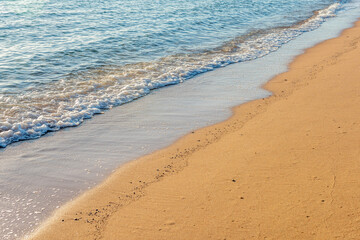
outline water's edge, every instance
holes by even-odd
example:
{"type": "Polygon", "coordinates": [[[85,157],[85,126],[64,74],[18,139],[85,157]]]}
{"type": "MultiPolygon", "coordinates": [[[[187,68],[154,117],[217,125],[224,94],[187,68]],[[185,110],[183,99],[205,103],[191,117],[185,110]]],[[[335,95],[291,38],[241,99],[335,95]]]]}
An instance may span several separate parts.
{"type": "MultiPolygon", "coordinates": [[[[231,106],[231,112],[226,119],[213,123],[210,125],[205,126],[196,129],[197,131],[201,129],[211,128],[219,124],[225,123],[234,116],[234,110],[239,107],[243,104],[260,99],[264,97],[268,97],[273,94],[271,94],[264,89],[265,85],[278,75],[284,72],[288,71],[288,68],[295,58],[303,54],[305,50],[315,47],[325,41],[330,39],[339,37],[343,32],[348,29],[353,27],[355,22],[360,20],[358,19],[348,23],[349,25],[342,29],[337,29],[338,33],[334,32],[329,34],[335,34],[334,36],[330,37],[320,40],[312,40],[314,41],[313,45],[307,47],[302,49],[297,49],[298,53],[297,55],[288,55],[292,57],[290,57],[288,62],[286,65],[286,70],[278,73],[269,78],[268,80],[263,82],[259,90],[265,90],[265,92],[263,96],[246,101],[239,105],[231,106]]],[[[222,70],[224,71],[220,73],[220,70],[217,70],[217,73],[214,73],[212,77],[220,75],[235,69],[238,64],[235,64],[231,67],[234,69],[230,69],[230,66],[222,70]]],[[[181,140],[190,134],[189,132],[179,137],[175,140],[163,148],[162,149],[166,148],[172,145],[181,140]]],[[[132,164],[140,158],[123,164],[114,171],[121,171],[125,168],[127,164],[132,164]]],[[[104,180],[96,185],[99,186],[111,176],[107,176],[104,180]]],[[[73,201],[77,201],[75,199],[63,205],[65,207],[73,201]]],[[[42,224],[37,230],[44,226],[46,224],[42,224]]],[[[202,77],[206,78],[206,74],[205,76],[200,76],[197,78],[202,78],[202,77]]],[[[151,152],[146,155],[154,154],[151,152]]],[[[160,149],[156,149],[155,151],[162,150],[160,149]]],[[[82,197],[81,195],[76,198],[82,197]]],[[[51,220],[51,216],[48,220],[51,220]]],[[[136,162],[141,163],[142,162],[136,162]]],[[[31,236],[33,235],[28,235],[31,236]]]]}
{"type": "Polygon", "coordinates": [[[9,227],[13,227],[12,236],[16,232],[19,236],[34,229],[37,225],[53,212],[56,207],[61,205],[88,188],[104,180],[115,168],[129,161],[167,146],[180,137],[193,130],[222,121],[231,116],[231,107],[259,98],[265,97],[270,94],[259,87],[274,76],[286,70],[289,63],[296,56],[302,53],[306,49],[324,40],[338,36],[341,30],[348,27],[353,23],[357,13],[341,16],[325,22],[318,30],[306,33],[266,57],[249,62],[235,64],[200,75],[182,84],[163,89],[159,89],[146,97],[130,104],[126,104],[86,122],[80,127],[61,131],[36,140],[14,144],[0,151],[5,160],[0,170],[6,172],[0,179],[0,185],[11,180],[13,185],[4,187],[4,191],[0,195],[4,199],[0,203],[3,209],[14,209],[14,211],[2,214],[2,219],[15,217],[16,212],[28,207],[22,218],[37,216],[24,224],[20,221],[9,227]],[[180,87],[184,91],[177,91],[180,87]]]}

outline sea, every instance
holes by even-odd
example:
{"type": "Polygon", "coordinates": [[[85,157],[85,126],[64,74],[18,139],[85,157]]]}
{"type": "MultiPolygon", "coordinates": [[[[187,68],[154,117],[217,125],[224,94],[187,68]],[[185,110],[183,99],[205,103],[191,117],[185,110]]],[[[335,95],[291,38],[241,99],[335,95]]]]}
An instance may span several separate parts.
{"type": "Polygon", "coordinates": [[[261,97],[270,96],[260,86],[273,76],[286,70],[288,63],[305,49],[319,42],[336,36],[345,28],[350,27],[359,15],[360,0],[155,0],[64,0],[60,1],[42,0],[0,0],[0,239],[19,239],[30,233],[55,210],[68,201],[100,182],[119,166],[135,158],[167,146],[189,131],[221,121],[230,116],[232,106],[261,97]]]}

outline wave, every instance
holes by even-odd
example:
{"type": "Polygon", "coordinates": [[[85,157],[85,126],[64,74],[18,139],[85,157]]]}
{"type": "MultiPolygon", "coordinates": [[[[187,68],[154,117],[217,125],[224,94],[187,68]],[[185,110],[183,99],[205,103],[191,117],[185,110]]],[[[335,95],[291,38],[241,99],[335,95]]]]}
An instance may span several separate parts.
{"type": "Polygon", "coordinates": [[[248,34],[240,36],[214,49],[188,54],[180,54],[167,56],[151,62],[143,62],[121,66],[106,66],[84,72],[70,74],[64,79],[40,86],[29,88],[21,94],[4,94],[0,96],[0,143],[0,147],[5,147],[10,144],[17,141],[38,138],[50,131],[56,131],[62,128],[77,126],[87,119],[106,110],[119,105],[130,102],[146,95],[152,90],[166,86],[180,83],[199,74],[235,63],[253,60],[264,56],[278,49],[284,44],[304,33],[318,28],[327,18],[335,16],[336,11],[341,8],[341,4],[337,2],[324,9],[315,12],[312,17],[293,26],[254,31],[248,34]]]}

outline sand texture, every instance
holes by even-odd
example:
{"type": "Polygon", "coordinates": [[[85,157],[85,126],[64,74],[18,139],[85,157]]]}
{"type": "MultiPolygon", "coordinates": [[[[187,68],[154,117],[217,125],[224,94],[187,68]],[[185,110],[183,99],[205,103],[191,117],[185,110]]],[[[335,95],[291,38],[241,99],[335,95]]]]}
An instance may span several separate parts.
{"type": "Polygon", "coordinates": [[[103,183],[58,210],[51,219],[36,232],[32,239],[137,239],[141,240],[168,239],[354,239],[360,239],[360,21],[353,28],[345,30],[340,37],[326,41],[307,50],[289,65],[289,71],[274,78],[264,87],[274,93],[271,97],[250,102],[234,108],[234,114],[229,120],[191,133],[167,148],[127,164],[119,169],[103,183]]]}

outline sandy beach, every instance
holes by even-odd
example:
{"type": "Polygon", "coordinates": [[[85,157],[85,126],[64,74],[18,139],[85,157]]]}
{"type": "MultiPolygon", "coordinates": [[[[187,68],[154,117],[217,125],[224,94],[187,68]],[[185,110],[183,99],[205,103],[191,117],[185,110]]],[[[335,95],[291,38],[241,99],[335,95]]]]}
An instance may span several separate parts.
{"type": "Polygon", "coordinates": [[[274,93],[271,97],[250,102],[234,108],[232,117],[221,123],[195,131],[185,136],[169,147],[131,162],[120,168],[103,183],[62,207],[33,234],[32,239],[228,239],[360,239],[360,58],[360,21],[354,27],[346,30],[337,38],[328,40],[307,50],[289,65],[289,71],[273,78],[264,88],[274,93]]]}

